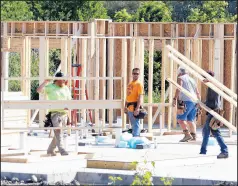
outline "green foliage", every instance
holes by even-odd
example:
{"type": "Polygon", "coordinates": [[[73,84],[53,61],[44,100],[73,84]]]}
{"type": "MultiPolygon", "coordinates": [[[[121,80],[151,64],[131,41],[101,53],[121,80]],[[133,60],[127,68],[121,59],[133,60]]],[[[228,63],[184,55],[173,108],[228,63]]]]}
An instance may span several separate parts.
{"type": "MultiPolygon", "coordinates": [[[[152,185],[153,183],[152,172],[151,168],[147,166],[149,162],[145,159],[144,162],[143,166],[141,167],[138,166],[138,162],[132,162],[132,165],[137,168],[135,169],[136,171],[134,179],[131,185],[152,185]]],[[[151,165],[153,170],[155,167],[155,162],[153,161],[148,165],[151,165]]]]}
{"type": "Polygon", "coordinates": [[[23,1],[1,1],[1,21],[27,21],[32,20],[33,16],[33,13],[31,12],[27,3],[23,1]]]}
{"type": "Polygon", "coordinates": [[[121,177],[117,177],[109,176],[109,180],[111,180],[111,184],[110,182],[109,185],[116,185],[117,180],[118,181],[122,181],[123,179],[121,177]]]}
{"type": "Polygon", "coordinates": [[[122,10],[123,9],[127,9],[125,10],[129,13],[127,14],[134,14],[139,7],[141,3],[140,1],[104,1],[104,5],[105,7],[108,11],[108,16],[114,20],[115,18],[115,13],[122,10]]]}
{"type": "Polygon", "coordinates": [[[88,21],[93,18],[102,19],[107,19],[108,17],[107,13],[107,9],[102,5],[104,5],[102,1],[85,1],[84,5],[79,9],[78,8],[77,14],[80,20],[83,21],[88,21]]]}
{"type": "Polygon", "coordinates": [[[172,16],[171,11],[168,6],[164,3],[160,1],[151,1],[147,2],[142,2],[141,6],[138,9],[135,15],[134,14],[134,19],[135,21],[144,22],[170,22],[172,21],[171,14],[172,16]]]}
{"type": "MultiPolygon", "coordinates": [[[[152,92],[152,102],[155,103],[159,103],[161,99],[160,91],[157,89],[156,90],[152,92]]],[[[145,94],[144,97],[144,103],[148,103],[148,94],[145,94]]]]}
{"type": "Polygon", "coordinates": [[[164,185],[168,186],[172,186],[172,181],[173,183],[174,178],[165,177],[167,178],[162,177],[164,178],[160,178],[160,179],[164,184],[164,185]]]}
{"type": "MultiPolygon", "coordinates": [[[[161,89],[161,70],[162,52],[160,51],[155,51],[153,61],[154,59],[153,66],[153,89],[156,93],[157,92],[161,89]]],[[[148,92],[148,82],[149,64],[149,52],[147,51],[145,51],[144,58],[144,90],[146,95],[148,92]]]]}
{"type": "Polygon", "coordinates": [[[224,22],[228,22],[232,21],[232,17],[229,13],[227,7],[228,7],[228,3],[225,1],[204,1],[201,7],[197,8],[191,9],[191,13],[189,14],[188,19],[191,22],[198,22],[215,23],[224,22]]]}
{"type": "Polygon", "coordinates": [[[126,9],[125,8],[117,12],[116,13],[114,17],[114,21],[117,22],[128,22],[132,20],[132,15],[128,13],[126,9]]]}
{"type": "MultiPolygon", "coordinates": [[[[21,69],[20,54],[15,52],[11,52],[13,53],[9,53],[9,69],[8,74],[9,72],[9,77],[19,77],[21,73],[21,69]]],[[[20,81],[16,80],[10,80],[9,83],[9,87],[8,87],[10,92],[16,92],[21,91],[21,86],[20,81]]]]}

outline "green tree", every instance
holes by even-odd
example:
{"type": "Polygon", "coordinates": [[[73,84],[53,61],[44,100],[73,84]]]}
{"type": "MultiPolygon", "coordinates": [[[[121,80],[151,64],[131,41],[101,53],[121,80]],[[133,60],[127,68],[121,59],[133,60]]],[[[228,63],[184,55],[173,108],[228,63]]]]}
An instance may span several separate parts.
{"type": "Polygon", "coordinates": [[[166,4],[160,1],[148,1],[150,2],[145,2],[141,3],[141,5],[134,16],[134,20],[136,21],[143,22],[170,22],[172,21],[171,14],[172,16],[171,9],[166,4]]]}
{"type": "Polygon", "coordinates": [[[188,20],[191,22],[200,22],[213,23],[226,22],[230,22],[232,21],[232,17],[230,13],[228,11],[228,2],[224,1],[204,1],[201,7],[199,8],[197,8],[191,9],[191,12],[189,16],[188,15],[188,20]]]}
{"type": "Polygon", "coordinates": [[[104,1],[105,8],[108,10],[108,16],[112,19],[114,19],[115,13],[116,12],[117,12],[125,8],[128,13],[131,14],[135,14],[135,13],[139,7],[141,3],[140,1],[104,1]]]}
{"type": "Polygon", "coordinates": [[[27,3],[23,1],[1,1],[1,21],[27,21],[32,20],[33,16],[33,13],[31,12],[27,3]]]}
{"type": "MultiPolygon", "coordinates": [[[[20,54],[16,52],[13,52],[9,53],[9,67],[8,71],[9,77],[20,77],[21,73],[21,69],[20,54]]],[[[11,91],[16,92],[21,91],[21,87],[20,82],[19,80],[9,80],[9,84],[8,91],[13,92],[11,91]]]]}
{"type": "Polygon", "coordinates": [[[113,20],[116,22],[128,22],[132,20],[132,15],[128,13],[126,9],[125,8],[117,12],[116,13],[113,20]]]}
{"type": "Polygon", "coordinates": [[[105,19],[109,18],[107,14],[107,10],[104,6],[104,3],[101,1],[85,1],[85,2],[81,8],[77,10],[77,12],[78,18],[82,21],[88,21],[92,18],[105,19]]]}
{"type": "Polygon", "coordinates": [[[175,22],[187,22],[187,17],[188,17],[190,12],[192,8],[197,8],[201,6],[202,5],[202,1],[164,1],[169,7],[172,11],[172,20],[175,22]]]}

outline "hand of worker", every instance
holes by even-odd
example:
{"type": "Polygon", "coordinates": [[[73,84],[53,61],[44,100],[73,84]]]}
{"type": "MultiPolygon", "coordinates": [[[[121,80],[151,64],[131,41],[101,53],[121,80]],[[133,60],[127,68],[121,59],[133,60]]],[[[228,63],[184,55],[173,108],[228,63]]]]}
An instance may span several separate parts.
{"type": "Polygon", "coordinates": [[[209,80],[205,78],[203,81],[205,83],[209,82],[209,80]]]}
{"type": "Polygon", "coordinates": [[[47,79],[43,82],[45,83],[49,83],[50,81],[51,80],[47,79]]]}
{"type": "Polygon", "coordinates": [[[134,116],[137,116],[139,113],[139,109],[136,109],[134,112],[134,116]]]}
{"type": "Polygon", "coordinates": [[[177,101],[174,97],[172,104],[173,107],[177,106],[176,105],[176,101],[177,101]]]}

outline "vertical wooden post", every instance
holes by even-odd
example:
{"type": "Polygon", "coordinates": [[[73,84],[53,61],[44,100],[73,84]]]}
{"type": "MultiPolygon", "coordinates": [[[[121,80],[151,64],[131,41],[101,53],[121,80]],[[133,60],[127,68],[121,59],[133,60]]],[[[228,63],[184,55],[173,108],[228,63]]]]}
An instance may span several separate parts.
{"type": "MultiPolygon", "coordinates": [[[[165,61],[168,61],[168,65],[167,68],[169,65],[169,69],[166,71],[168,72],[167,76],[170,76],[171,79],[173,79],[173,66],[174,64],[172,59],[168,60],[165,61]]],[[[169,106],[168,109],[168,131],[171,131],[171,127],[172,113],[172,107],[173,106],[169,106]]],[[[173,99],[173,87],[170,83],[169,90],[169,103],[172,105],[173,99]]],[[[174,47],[174,42],[175,41],[171,40],[171,46],[174,47]]],[[[164,57],[168,58],[168,50],[166,49],[165,48],[167,56],[164,57]]]]}
{"type": "MultiPolygon", "coordinates": [[[[162,42],[162,58],[161,73],[161,103],[165,103],[165,67],[167,63],[167,58],[168,54],[166,52],[166,48],[165,50],[166,44],[166,40],[163,39],[162,42]]],[[[163,104],[161,111],[162,117],[161,115],[162,119],[162,123],[159,124],[163,126],[161,127],[164,128],[165,120],[165,107],[163,104]]]]}
{"type": "MultiPolygon", "coordinates": [[[[101,75],[102,77],[106,77],[106,51],[107,53],[106,46],[106,39],[101,39],[100,42],[100,61],[101,71],[101,75]]],[[[100,93],[101,91],[100,95],[101,95],[100,99],[105,100],[106,98],[106,80],[101,80],[100,83],[100,93]]],[[[102,109],[101,114],[102,121],[102,125],[105,126],[105,119],[106,121],[105,114],[105,109],[102,109]]]]}
{"type": "MultiPolygon", "coordinates": [[[[99,77],[99,47],[100,49],[99,43],[99,39],[96,39],[96,57],[95,55],[96,59],[96,66],[95,71],[96,69],[96,77],[99,77]]],[[[99,100],[99,80],[95,80],[95,95],[94,93],[95,100],[99,100]]],[[[95,123],[96,127],[99,127],[99,109],[95,109],[95,123]]],[[[99,128],[97,128],[96,130],[98,133],[99,129],[99,128]]],[[[102,127],[101,125],[100,127],[102,127]]]]}
{"type": "MultiPolygon", "coordinates": [[[[173,128],[176,129],[177,125],[177,111],[176,109],[178,108],[174,107],[173,108],[173,128]]],[[[177,63],[174,63],[173,66],[173,77],[176,82],[177,82],[177,70],[178,66],[177,63]]],[[[174,43],[174,47],[177,51],[178,49],[178,39],[177,39],[173,42],[176,42],[174,43]]],[[[173,86],[173,93],[175,94],[176,89],[177,88],[173,86]]]]}
{"type": "Polygon", "coordinates": [[[132,71],[135,65],[135,39],[131,39],[130,42],[130,63],[131,61],[130,67],[131,67],[129,71],[130,77],[129,75],[129,80],[131,83],[132,79],[132,71]]]}
{"type": "MultiPolygon", "coordinates": [[[[82,37],[81,44],[81,48],[80,48],[82,56],[81,54],[81,66],[82,72],[81,70],[82,77],[86,77],[87,63],[86,64],[87,54],[87,39],[83,38],[82,37]]],[[[81,100],[86,100],[85,93],[86,84],[86,80],[82,80],[81,83],[81,100]]],[[[86,120],[86,110],[84,109],[81,110],[82,114],[82,117],[85,122],[86,120]]]]}
{"type": "Polygon", "coordinates": [[[68,42],[67,44],[67,39],[63,38],[61,38],[61,71],[66,75],[68,70],[67,69],[67,61],[68,57],[67,59],[67,53],[68,55],[67,48],[70,46],[67,46],[68,42]]]}
{"type": "Polygon", "coordinates": [[[122,121],[122,128],[125,129],[126,127],[126,114],[124,114],[124,106],[126,97],[127,85],[127,41],[126,39],[122,39],[122,60],[121,73],[122,81],[121,79],[122,89],[122,93],[121,91],[122,98],[121,96],[122,102],[122,107],[121,111],[122,121]]]}
{"type": "MultiPolygon", "coordinates": [[[[154,51],[154,39],[150,39],[149,42],[149,66],[148,83],[148,102],[150,105],[153,101],[153,96],[152,98],[153,90],[153,65],[154,59],[153,61],[154,51]]],[[[153,108],[152,106],[148,106],[148,132],[151,133],[152,131],[152,111],[153,113],[152,108],[153,108]]]]}
{"type": "MultiPolygon", "coordinates": [[[[111,79],[113,77],[113,67],[114,51],[114,39],[109,39],[109,54],[108,52],[109,57],[107,58],[109,58],[108,71],[108,75],[111,79]]],[[[109,100],[113,100],[113,79],[112,79],[109,80],[108,93],[108,98],[109,100]]],[[[109,109],[109,125],[111,128],[113,121],[113,109],[109,109]]]]}
{"type": "MultiPolygon", "coordinates": [[[[45,37],[41,36],[43,37],[40,37],[39,58],[40,58],[39,63],[39,78],[40,76],[39,84],[42,84],[44,82],[45,78],[46,70],[45,71],[46,64],[45,66],[46,59],[45,61],[46,57],[46,41],[45,37]]],[[[45,118],[45,110],[40,110],[39,113],[39,126],[42,127],[44,126],[43,122],[45,118]]],[[[41,94],[39,96],[39,100],[43,100],[45,99],[45,95],[41,94]]]]}
{"type": "MultiPolygon", "coordinates": [[[[140,58],[139,56],[140,60],[139,64],[140,66],[140,80],[144,88],[144,39],[142,39],[144,38],[140,39],[140,58]]],[[[140,125],[141,129],[145,128],[143,126],[143,120],[140,120],[140,125]]],[[[144,95],[142,98],[142,103],[144,103],[144,95]]]]}

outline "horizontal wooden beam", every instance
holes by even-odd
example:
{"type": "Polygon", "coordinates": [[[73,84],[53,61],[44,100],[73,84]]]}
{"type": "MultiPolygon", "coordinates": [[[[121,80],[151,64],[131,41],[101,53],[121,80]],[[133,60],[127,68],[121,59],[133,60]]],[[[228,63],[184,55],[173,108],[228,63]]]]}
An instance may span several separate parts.
{"type": "Polygon", "coordinates": [[[66,108],[71,109],[120,109],[123,107],[122,100],[96,100],[98,101],[92,100],[73,100],[67,101],[59,100],[61,101],[53,100],[55,101],[47,100],[42,100],[30,101],[26,100],[18,101],[13,100],[15,101],[3,101],[3,109],[62,109],[66,108]]]}
{"type": "MultiPolygon", "coordinates": [[[[71,77],[67,76],[63,77],[59,77],[47,76],[49,77],[45,77],[45,79],[56,80],[67,80],[65,79],[70,80],[121,80],[124,78],[120,77],[71,77]]],[[[10,77],[6,78],[2,78],[5,80],[40,80],[40,78],[38,77],[10,77]]]]}

